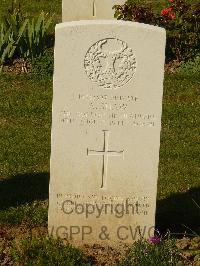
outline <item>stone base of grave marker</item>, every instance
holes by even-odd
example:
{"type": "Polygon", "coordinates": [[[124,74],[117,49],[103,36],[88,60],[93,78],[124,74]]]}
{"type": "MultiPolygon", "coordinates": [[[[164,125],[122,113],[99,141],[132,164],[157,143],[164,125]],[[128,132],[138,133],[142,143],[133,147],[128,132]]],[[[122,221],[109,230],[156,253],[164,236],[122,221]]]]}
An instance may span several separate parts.
{"type": "Polygon", "coordinates": [[[109,20],[111,21],[85,21],[64,23],[56,26],[55,59],[53,102],[51,158],[49,206],[49,233],[55,236],[64,238],[75,244],[95,243],[115,245],[120,242],[131,243],[141,237],[149,238],[154,232],[160,139],[164,62],[165,38],[165,30],[157,27],[136,23],[109,20]]]}

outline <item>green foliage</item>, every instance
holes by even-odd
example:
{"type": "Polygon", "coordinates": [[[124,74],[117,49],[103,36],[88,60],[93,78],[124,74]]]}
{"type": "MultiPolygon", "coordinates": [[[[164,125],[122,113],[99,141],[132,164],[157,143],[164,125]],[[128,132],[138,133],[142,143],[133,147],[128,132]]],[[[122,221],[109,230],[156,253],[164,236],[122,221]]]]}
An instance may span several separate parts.
{"type": "Polygon", "coordinates": [[[139,240],[138,242],[134,243],[128,254],[125,259],[124,259],[120,265],[121,266],[170,266],[177,265],[177,264],[180,260],[178,250],[175,245],[175,241],[172,240],[168,240],[162,241],[158,244],[151,244],[144,240],[139,240]]]}
{"type": "Polygon", "coordinates": [[[47,223],[47,206],[38,202],[34,202],[33,204],[27,204],[16,207],[11,207],[5,210],[0,210],[0,222],[1,224],[20,225],[23,221],[28,219],[33,225],[46,225],[47,223]]]}
{"type": "Polygon", "coordinates": [[[184,0],[175,0],[168,4],[169,6],[161,11],[161,14],[159,26],[164,27],[167,31],[167,56],[169,60],[174,58],[180,61],[187,60],[194,57],[198,53],[200,52],[200,3],[194,4],[189,4],[184,0]]]}
{"type": "Polygon", "coordinates": [[[195,74],[196,75],[200,75],[200,53],[198,54],[197,54],[195,58],[188,61],[182,64],[179,69],[179,73],[185,75],[191,75],[195,74]]]}
{"type": "Polygon", "coordinates": [[[29,58],[33,59],[42,55],[44,55],[43,54],[45,50],[51,43],[49,43],[50,38],[48,36],[49,29],[52,22],[52,17],[48,18],[48,16],[44,14],[43,10],[37,19],[32,18],[28,20],[28,24],[25,31],[24,39],[24,43],[25,51],[20,55],[25,58],[29,58]]]}
{"type": "Polygon", "coordinates": [[[35,238],[31,239],[24,240],[19,246],[14,246],[11,251],[13,262],[19,263],[22,265],[39,265],[37,266],[45,265],[50,266],[57,265],[62,266],[66,265],[73,266],[81,266],[91,265],[89,260],[83,253],[83,252],[70,245],[64,245],[61,240],[55,240],[52,238],[35,238]]]}
{"type": "Polygon", "coordinates": [[[3,24],[1,24],[0,41],[0,67],[2,68],[3,63],[7,60],[5,59],[11,58],[13,53],[14,47],[14,41],[12,40],[11,29],[6,29],[5,25],[3,24]]]}
{"type": "Polygon", "coordinates": [[[29,19],[22,15],[20,8],[14,9],[6,15],[3,21],[0,26],[1,33],[0,40],[0,65],[2,69],[3,64],[9,60],[12,60],[17,57],[26,58],[31,58],[32,60],[36,57],[42,56],[46,48],[50,45],[52,45],[52,39],[49,34],[50,27],[52,23],[52,17],[48,17],[48,15],[45,15],[43,11],[40,14],[35,20],[35,18],[29,19]]]}
{"type": "Polygon", "coordinates": [[[53,32],[55,24],[59,23],[61,22],[62,4],[62,0],[13,0],[1,0],[0,3],[1,3],[0,8],[0,21],[2,21],[3,16],[8,13],[8,8],[12,11],[14,7],[18,7],[20,3],[22,11],[23,14],[30,14],[31,17],[38,17],[42,9],[45,13],[49,13],[51,15],[56,14],[53,18],[53,23],[51,29],[53,32]]]}
{"type": "Polygon", "coordinates": [[[184,0],[172,0],[168,2],[167,6],[161,10],[161,14],[157,14],[152,11],[151,6],[144,5],[135,1],[127,0],[125,4],[121,6],[118,5],[114,7],[115,9],[115,17],[118,19],[134,21],[160,26],[165,28],[167,32],[167,38],[166,57],[167,61],[174,59],[176,59],[180,61],[184,61],[194,57],[198,53],[200,52],[200,3],[192,4],[189,3],[184,0]]]}
{"type": "Polygon", "coordinates": [[[6,17],[4,21],[1,25],[0,48],[0,65],[2,66],[5,61],[14,58],[15,55],[19,54],[19,52],[21,45],[21,39],[24,33],[28,21],[26,18],[23,22],[19,10],[14,10],[14,12],[6,17]]]}
{"type": "Polygon", "coordinates": [[[37,78],[41,78],[44,79],[48,77],[52,77],[53,75],[53,70],[54,62],[53,55],[53,51],[47,50],[46,49],[43,56],[35,58],[33,61],[32,68],[33,68],[32,71],[33,74],[37,75],[37,78]]]}
{"type": "Polygon", "coordinates": [[[145,4],[140,3],[140,1],[129,1],[129,0],[123,5],[116,5],[113,7],[115,10],[115,18],[119,19],[118,20],[133,21],[150,24],[156,25],[156,17],[153,12],[151,6],[148,6],[145,4]]]}

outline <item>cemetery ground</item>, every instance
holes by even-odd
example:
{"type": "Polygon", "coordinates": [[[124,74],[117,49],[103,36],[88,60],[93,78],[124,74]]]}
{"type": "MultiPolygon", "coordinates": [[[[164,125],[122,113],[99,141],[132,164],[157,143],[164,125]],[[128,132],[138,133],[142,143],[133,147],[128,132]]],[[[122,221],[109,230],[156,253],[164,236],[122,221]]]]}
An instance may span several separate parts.
{"type": "MultiPolygon", "coordinates": [[[[0,143],[1,151],[0,156],[1,160],[0,201],[1,212],[0,210],[1,259],[5,262],[10,263],[19,259],[27,260],[38,253],[38,247],[45,247],[43,242],[30,243],[31,238],[47,236],[47,217],[49,170],[50,144],[51,114],[52,86],[52,78],[33,74],[16,75],[12,74],[0,74],[0,95],[1,101],[0,105],[1,115],[0,121],[1,127],[1,134],[0,143]],[[28,239],[23,247],[19,247],[21,239],[28,239]]],[[[156,225],[163,236],[170,229],[171,238],[182,238],[185,231],[187,236],[198,236],[200,232],[199,222],[200,218],[200,210],[199,206],[200,198],[199,165],[199,148],[197,144],[199,136],[199,96],[200,80],[199,76],[187,76],[179,74],[165,74],[162,128],[161,139],[158,194],[156,225]]],[[[117,262],[125,254],[120,250],[102,250],[97,246],[92,249],[86,248],[86,252],[92,261],[96,260],[117,262]]],[[[77,263],[83,263],[85,259],[78,251],[72,250],[70,259],[77,263]]],[[[194,254],[188,255],[191,250],[186,255],[188,261],[194,258],[194,254]]],[[[182,246],[189,249],[190,245],[185,241],[182,246]]],[[[52,246],[48,243],[50,252],[56,253],[52,246]]],[[[41,258],[45,254],[38,254],[41,258]]]]}
{"type": "MultiPolygon", "coordinates": [[[[50,150],[52,87],[52,49],[40,59],[36,61],[32,73],[24,74],[18,74],[16,68],[9,72],[0,73],[0,195],[0,265],[114,265],[159,265],[200,265],[200,189],[199,168],[200,96],[200,76],[198,71],[191,71],[191,67],[195,68],[195,65],[188,65],[181,71],[171,69],[170,64],[166,69],[173,70],[165,72],[161,139],[156,220],[156,227],[159,231],[157,240],[153,244],[143,241],[136,243],[131,249],[127,246],[114,249],[110,247],[102,247],[97,245],[89,246],[79,249],[47,237],[47,228],[50,150]]],[[[54,13],[54,22],[60,22],[61,1],[54,1],[52,6],[48,0],[38,1],[33,1],[23,0],[24,10],[35,16],[42,11],[54,13]]],[[[3,0],[0,9],[0,14],[4,13],[8,7],[7,0],[3,0]]],[[[158,11],[164,1],[160,1],[155,7],[158,11]]]]}

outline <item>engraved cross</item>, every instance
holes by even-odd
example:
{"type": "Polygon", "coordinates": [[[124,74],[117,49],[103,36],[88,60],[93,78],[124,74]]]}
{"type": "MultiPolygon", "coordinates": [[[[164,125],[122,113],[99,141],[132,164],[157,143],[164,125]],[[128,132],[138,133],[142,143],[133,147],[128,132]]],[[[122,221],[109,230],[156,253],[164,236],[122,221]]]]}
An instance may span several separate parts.
{"type": "Polygon", "coordinates": [[[102,174],[101,189],[105,188],[107,183],[107,177],[108,161],[108,157],[121,156],[124,158],[124,150],[120,151],[109,151],[109,138],[110,132],[107,130],[103,130],[104,136],[104,141],[103,150],[99,151],[95,150],[89,150],[87,147],[87,155],[90,156],[103,156],[102,174]]]}
{"type": "Polygon", "coordinates": [[[96,0],[93,0],[93,17],[96,17],[96,2],[95,4],[96,0]]]}

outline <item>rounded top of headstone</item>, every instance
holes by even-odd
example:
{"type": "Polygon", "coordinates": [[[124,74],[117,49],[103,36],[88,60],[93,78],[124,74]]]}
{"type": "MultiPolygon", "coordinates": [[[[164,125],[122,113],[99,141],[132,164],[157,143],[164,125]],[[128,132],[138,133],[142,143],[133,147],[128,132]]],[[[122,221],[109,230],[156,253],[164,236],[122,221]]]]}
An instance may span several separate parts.
{"type": "Polygon", "coordinates": [[[164,33],[166,33],[166,31],[164,28],[147,24],[135,22],[130,21],[114,20],[82,20],[78,21],[73,21],[60,23],[56,25],[56,29],[60,29],[62,28],[75,26],[96,25],[109,25],[124,26],[128,26],[136,28],[147,29],[164,33]]]}

